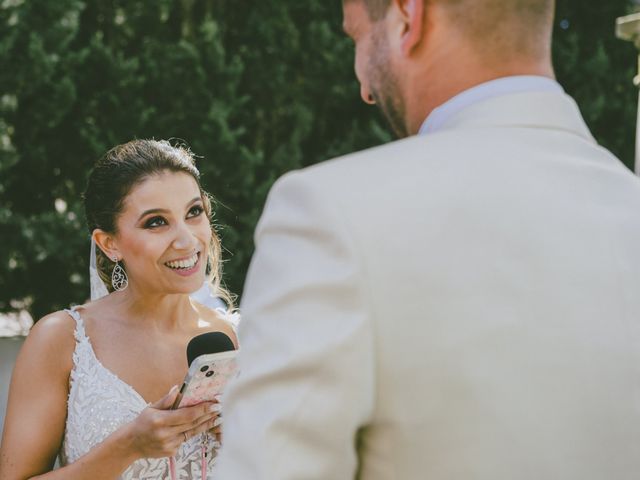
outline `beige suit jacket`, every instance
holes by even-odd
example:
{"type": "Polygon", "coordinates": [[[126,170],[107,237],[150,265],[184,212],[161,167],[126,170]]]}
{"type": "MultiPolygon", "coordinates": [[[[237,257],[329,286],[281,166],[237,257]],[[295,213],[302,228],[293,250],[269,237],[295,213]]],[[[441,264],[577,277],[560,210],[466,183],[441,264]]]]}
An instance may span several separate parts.
{"type": "Polygon", "coordinates": [[[256,249],[242,302],[240,377],[229,389],[225,405],[225,437],[216,478],[223,480],[337,480],[358,478],[366,480],[605,480],[637,480],[640,476],[640,182],[613,156],[594,142],[573,100],[560,93],[525,93],[489,99],[457,114],[440,133],[407,139],[285,175],[273,188],[256,232],[256,249]]]}

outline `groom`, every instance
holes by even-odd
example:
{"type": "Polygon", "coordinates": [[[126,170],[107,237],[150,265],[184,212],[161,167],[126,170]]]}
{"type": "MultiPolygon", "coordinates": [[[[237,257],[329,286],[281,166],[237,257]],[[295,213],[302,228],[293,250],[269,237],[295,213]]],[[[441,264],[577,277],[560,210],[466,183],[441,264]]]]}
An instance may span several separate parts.
{"type": "Polygon", "coordinates": [[[229,389],[225,405],[225,437],[216,478],[238,480],[444,479],[487,480],[541,479],[586,480],[637,480],[640,464],[640,183],[616,158],[595,143],[574,102],[555,81],[551,62],[552,0],[344,0],[344,29],[356,44],[355,68],[364,101],[380,107],[399,136],[409,138],[286,175],[274,185],[256,232],[256,250],[244,292],[239,379],[229,389]]]}

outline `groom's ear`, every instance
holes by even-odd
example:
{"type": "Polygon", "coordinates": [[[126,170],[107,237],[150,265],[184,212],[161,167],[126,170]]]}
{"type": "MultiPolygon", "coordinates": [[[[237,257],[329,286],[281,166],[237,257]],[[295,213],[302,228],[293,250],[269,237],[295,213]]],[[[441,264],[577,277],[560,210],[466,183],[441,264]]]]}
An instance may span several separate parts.
{"type": "Polygon", "coordinates": [[[117,243],[113,235],[104,231],[100,229],[95,229],[92,233],[92,237],[97,246],[108,258],[112,260],[115,258],[121,259],[121,255],[117,245],[117,243]]]}
{"type": "Polygon", "coordinates": [[[417,48],[421,45],[425,31],[426,26],[425,21],[425,0],[393,0],[391,6],[400,41],[400,47],[403,55],[409,57],[413,52],[417,48]]]}

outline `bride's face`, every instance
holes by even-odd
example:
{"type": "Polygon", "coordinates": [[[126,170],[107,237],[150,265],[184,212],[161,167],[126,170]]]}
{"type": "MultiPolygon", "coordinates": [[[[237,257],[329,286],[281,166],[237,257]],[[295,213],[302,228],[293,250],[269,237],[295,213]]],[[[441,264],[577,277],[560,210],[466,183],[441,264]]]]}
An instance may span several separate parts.
{"type": "Polygon", "coordinates": [[[185,173],[166,172],[151,177],[134,187],[125,199],[122,212],[117,220],[118,232],[114,239],[125,265],[129,280],[141,289],[158,293],[190,293],[201,287],[205,276],[208,248],[212,233],[198,186],[194,178],[185,173]]]}

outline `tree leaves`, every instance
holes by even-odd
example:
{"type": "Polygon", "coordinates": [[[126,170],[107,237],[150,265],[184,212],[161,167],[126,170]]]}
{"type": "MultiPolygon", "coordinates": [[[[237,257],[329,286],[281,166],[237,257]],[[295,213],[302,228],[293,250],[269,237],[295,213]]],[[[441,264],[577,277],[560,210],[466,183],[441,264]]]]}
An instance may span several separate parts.
{"type": "MultiPolygon", "coordinates": [[[[353,46],[341,31],[340,2],[285,0],[115,0],[107,2],[99,0],[13,0],[0,3],[0,153],[0,312],[26,305],[34,316],[86,300],[89,294],[88,270],[89,236],[83,223],[81,195],[92,163],[109,148],[134,138],[177,138],[187,143],[198,156],[204,186],[219,201],[215,216],[225,248],[226,284],[239,294],[253,249],[253,231],[272,182],[286,171],[391,140],[391,135],[375,109],[362,103],[353,70],[353,46]],[[56,201],[66,203],[66,211],[55,210],[56,201]]],[[[559,1],[554,54],[559,79],[577,99],[597,138],[632,165],[636,92],[631,82],[636,66],[634,47],[613,38],[614,17],[627,13],[627,0],[612,0],[588,5],[577,0],[559,1]]]]}

